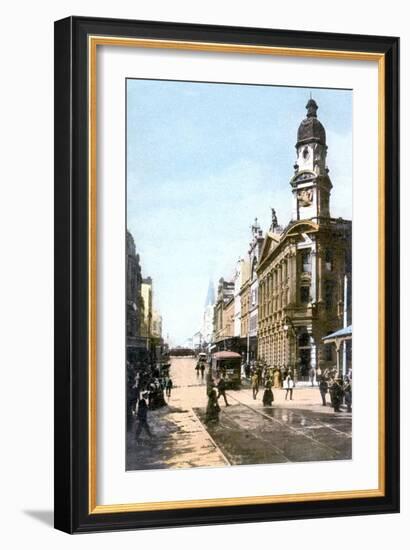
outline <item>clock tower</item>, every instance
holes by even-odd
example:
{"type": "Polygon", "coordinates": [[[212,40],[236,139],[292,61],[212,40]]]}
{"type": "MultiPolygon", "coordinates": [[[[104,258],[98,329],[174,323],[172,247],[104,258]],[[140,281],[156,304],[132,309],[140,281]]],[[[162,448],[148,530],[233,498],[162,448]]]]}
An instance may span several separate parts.
{"type": "Polygon", "coordinates": [[[297,157],[294,167],[295,172],[290,184],[292,188],[293,200],[292,221],[307,219],[317,222],[322,218],[330,218],[329,202],[332,185],[328,174],[329,170],[326,165],[327,146],[325,129],[317,117],[318,104],[311,98],[306,105],[307,113],[306,117],[300,124],[297,135],[296,151],[297,157]]]}

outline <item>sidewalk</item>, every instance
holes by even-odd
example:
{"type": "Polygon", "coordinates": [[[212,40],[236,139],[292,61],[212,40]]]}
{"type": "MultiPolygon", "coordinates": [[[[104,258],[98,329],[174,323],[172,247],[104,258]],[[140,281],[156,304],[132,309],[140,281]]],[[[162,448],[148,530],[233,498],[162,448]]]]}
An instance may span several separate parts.
{"type": "Polygon", "coordinates": [[[127,432],[127,470],[142,470],[167,468],[216,467],[226,466],[227,462],[224,456],[193,410],[193,406],[199,406],[205,409],[207,400],[205,386],[192,384],[188,386],[174,387],[171,398],[167,400],[167,406],[148,412],[148,420],[153,435],[151,439],[143,432],[139,441],[134,440],[137,420],[133,420],[127,432]]]}
{"type": "MultiPolygon", "coordinates": [[[[329,392],[326,396],[327,406],[322,406],[321,396],[317,386],[297,386],[293,391],[293,396],[292,400],[285,400],[286,390],[282,388],[272,388],[274,398],[273,407],[278,406],[282,408],[294,408],[335,415],[351,416],[352,413],[347,413],[345,405],[341,405],[341,413],[335,413],[330,404],[330,397],[329,392]]],[[[253,399],[252,390],[245,381],[245,383],[240,390],[229,390],[227,394],[247,405],[256,408],[263,407],[262,399],[264,391],[263,387],[260,388],[255,400],[253,399]]]]}

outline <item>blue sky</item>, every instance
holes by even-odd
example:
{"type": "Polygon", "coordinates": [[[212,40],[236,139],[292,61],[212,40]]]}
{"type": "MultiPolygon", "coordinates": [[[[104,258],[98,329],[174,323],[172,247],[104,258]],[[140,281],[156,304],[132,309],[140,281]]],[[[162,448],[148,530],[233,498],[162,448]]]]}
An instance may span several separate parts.
{"type": "Polygon", "coordinates": [[[264,231],[270,226],[270,207],[276,208],[279,223],[286,226],[291,216],[291,192],[289,182],[293,174],[297,129],[306,112],[305,107],[311,93],[319,106],[318,117],[327,130],[328,164],[333,185],[330,205],[332,217],[352,218],[352,91],[343,90],[142,80],[128,79],[127,84],[127,224],[135,239],[136,247],[140,255],[143,275],[153,277],[154,303],[163,316],[164,335],[169,334],[173,344],[182,344],[200,328],[204,303],[210,277],[216,284],[219,277],[231,278],[237,258],[246,256],[252,221],[257,217],[264,231]]]}

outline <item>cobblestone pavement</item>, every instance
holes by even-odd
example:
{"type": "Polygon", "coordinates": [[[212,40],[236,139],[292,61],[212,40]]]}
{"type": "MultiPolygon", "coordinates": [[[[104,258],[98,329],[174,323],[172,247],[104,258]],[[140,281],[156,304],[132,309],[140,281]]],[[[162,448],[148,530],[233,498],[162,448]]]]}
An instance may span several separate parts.
{"type": "Polygon", "coordinates": [[[127,469],[184,468],[203,466],[216,467],[228,465],[351,459],[351,414],[344,412],[334,413],[330,406],[322,406],[318,389],[309,387],[295,388],[292,401],[285,401],[285,392],[281,389],[273,389],[275,399],[272,407],[263,407],[261,390],[254,401],[250,388],[245,383],[241,390],[227,392],[230,407],[226,407],[220,399],[221,412],[219,425],[205,426],[204,419],[207,399],[204,380],[196,374],[194,358],[173,358],[170,372],[175,386],[167,407],[149,413],[149,422],[154,435],[151,440],[145,434],[137,444],[134,437],[135,425],[127,433],[127,469]]]}

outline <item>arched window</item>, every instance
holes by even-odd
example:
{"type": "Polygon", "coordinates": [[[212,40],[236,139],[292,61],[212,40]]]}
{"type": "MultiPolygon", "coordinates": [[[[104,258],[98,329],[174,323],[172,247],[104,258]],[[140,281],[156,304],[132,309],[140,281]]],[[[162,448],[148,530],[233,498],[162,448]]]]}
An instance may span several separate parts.
{"type": "Polygon", "coordinates": [[[301,333],[299,334],[298,339],[298,343],[299,347],[310,347],[310,336],[306,328],[303,328],[301,333]]]}
{"type": "Polygon", "coordinates": [[[311,272],[311,253],[310,249],[306,249],[301,251],[301,266],[302,272],[309,273],[311,272]]]}
{"type": "Polygon", "coordinates": [[[333,251],[330,249],[326,249],[325,252],[325,267],[326,271],[333,271],[333,264],[334,260],[333,251]]]}

